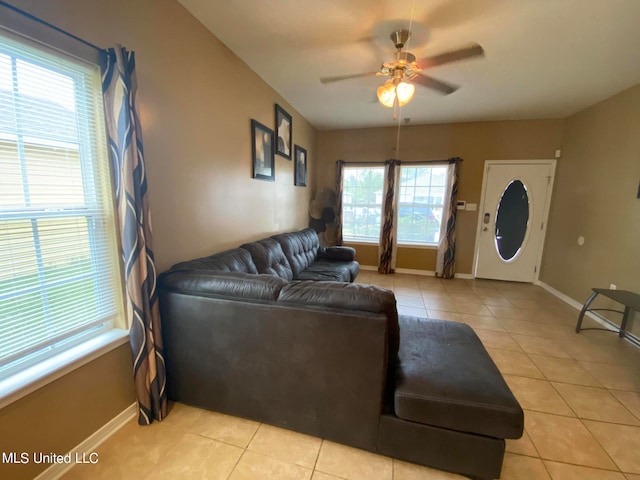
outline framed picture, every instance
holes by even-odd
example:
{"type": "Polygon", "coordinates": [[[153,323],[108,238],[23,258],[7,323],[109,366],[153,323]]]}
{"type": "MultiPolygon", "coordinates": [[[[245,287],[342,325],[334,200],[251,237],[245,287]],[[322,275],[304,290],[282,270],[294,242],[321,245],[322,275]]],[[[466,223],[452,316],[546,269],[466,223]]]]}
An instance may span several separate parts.
{"type": "Polygon", "coordinates": [[[295,144],[295,154],[294,177],[294,186],[307,186],[306,182],[307,180],[307,150],[295,144]]]}
{"type": "Polygon", "coordinates": [[[276,104],[275,107],[275,127],[277,143],[276,144],[276,153],[281,156],[289,160],[293,159],[291,150],[292,144],[292,118],[280,105],[276,104]]]}
{"type": "Polygon", "coordinates": [[[274,146],[274,132],[270,129],[252,118],[251,123],[252,149],[252,170],[253,178],[270,181],[274,181],[275,177],[274,146]]]}

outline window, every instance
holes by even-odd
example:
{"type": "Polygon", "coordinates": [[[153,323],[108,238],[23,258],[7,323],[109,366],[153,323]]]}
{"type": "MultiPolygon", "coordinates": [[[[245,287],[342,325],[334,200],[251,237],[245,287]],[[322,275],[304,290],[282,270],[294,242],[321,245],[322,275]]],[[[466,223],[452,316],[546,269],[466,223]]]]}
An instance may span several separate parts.
{"type": "MultiPolygon", "coordinates": [[[[443,214],[448,167],[444,165],[432,166],[401,166],[398,193],[397,239],[400,245],[437,245],[439,241],[443,214]]],[[[385,167],[351,167],[345,166],[343,174],[342,218],[343,226],[343,238],[348,241],[356,241],[377,243],[380,235],[385,167]]]]}
{"type": "Polygon", "coordinates": [[[379,240],[382,210],[383,185],[384,177],[384,167],[345,167],[343,174],[342,218],[344,239],[350,241],[372,242],[377,243],[379,240]]]}
{"type": "Polygon", "coordinates": [[[442,219],[448,167],[444,166],[429,167],[425,166],[401,166],[400,175],[397,237],[399,244],[414,245],[436,245],[439,241],[442,219]]]}
{"type": "Polygon", "coordinates": [[[123,317],[120,278],[117,256],[111,182],[107,155],[99,69],[95,66],[14,36],[0,29],[0,379],[104,332],[123,317]]]}

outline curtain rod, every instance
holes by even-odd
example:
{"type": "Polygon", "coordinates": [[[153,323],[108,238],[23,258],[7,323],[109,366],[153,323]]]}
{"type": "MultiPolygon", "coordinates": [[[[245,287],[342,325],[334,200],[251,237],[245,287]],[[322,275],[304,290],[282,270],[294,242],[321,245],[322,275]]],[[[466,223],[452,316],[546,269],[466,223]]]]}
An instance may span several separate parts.
{"type": "Polygon", "coordinates": [[[37,17],[6,2],[2,0],[0,0],[0,6],[4,6],[9,9],[14,11],[17,13],[37,22],[57,31],[98,51],[102,51],[105,50],[81,38],[56,26],[37,17]]]}
{"type": "MultiPolygon", "coordinates": [[[[402,164],[414,164],[447,163],[454,163],[456,160],[460,162],[465,161],[459,157],[453,157],[448,159],[438,160],[409,161],[398,160],[402,166],[402,164]]],[[[377,161],[355,162],[349,162],[342,160],[337,160],[337,162],[342,162],[343,165],[383,165],[387,162],[391,160],[395,160],[397,159],[391,159],[384,161],[377,161]]]]}

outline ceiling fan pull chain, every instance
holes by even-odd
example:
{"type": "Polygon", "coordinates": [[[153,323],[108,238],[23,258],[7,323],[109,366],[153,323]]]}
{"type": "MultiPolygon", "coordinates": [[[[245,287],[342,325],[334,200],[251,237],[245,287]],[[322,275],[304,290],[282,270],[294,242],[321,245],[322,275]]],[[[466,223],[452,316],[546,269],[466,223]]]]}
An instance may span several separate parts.
{"type": "Polygon", "coordinates": [[[393,119],[394,121],[397,120],[397,114],[399,106],[399,103],[397,95],[395,95],[394,100],[394,108],[393,119]]]}

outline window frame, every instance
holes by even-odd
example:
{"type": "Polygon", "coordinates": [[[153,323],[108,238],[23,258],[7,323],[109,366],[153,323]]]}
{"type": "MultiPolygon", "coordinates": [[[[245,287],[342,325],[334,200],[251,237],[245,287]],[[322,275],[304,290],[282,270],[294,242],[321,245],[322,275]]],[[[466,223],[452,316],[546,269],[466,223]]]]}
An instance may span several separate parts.
{"type": "MultiPolygon", "coordinates": [[[[47,352],[31,359],[26,355],[9,367],[5,367],[0,378],[0,409],[116,348],[128,343],[129,331],[125,321],[124,294],[125,287],[118,250],[120,241],[114,231],[113,238],[103,240],[107,259],[111,256],[115,272],[114,283],[109,279],[109,288],[115,288],[114,293],[117,305],[116,313],[94,322],[102,326],[83,327],[84,332],[74,336],[66,335],[53,345],[43,347],[47,352]]],[[[69,61],[99,66],[100,49],[6,4],[0,4],[0,33],[21,43],[64,58],[69,61]]],[[[83,218],[90,224],[90,210],[87,205],[84,213],[75,206],[64,211],[39,212],[46,217],[67,216],[75,218],[83,218]]],[[[90,130],[89,123],[80,121],[78,151],[80,156],[86,153],[92,137],[85,134],[90,130]]],[[[112,214],[116,214],[112,170],[107,168],[111,183],[108,193],[112,214]]],[[[81,160],[81,175],[85,177],[87,168],[95,169],[95,159],[81,160]]],[[[76,112],[76,118],[89,114],[94,119],[97,112],[91,112],[88,108],[83,112],[76,112]]],[[[106,139],[107,135],[106,128],[92,133],[106,139]]],[[[94,242],[92,229],[88,228],[88,242],[94,242]]],[[[23,208],[23,212],[14,212],[16,216],[30,216],[23,208]]],[[[99,282],[94,270],[90,277],[99,282]]],[[[75,276],[65,280],[71,282],[78,280],[75,276]]],[[[87,189],[88,185],[83,177],[83,188],[87,189]]],[[[89,262],[95,262],[96,257],[92,254],[89,262]]],[[[95,83],[100,83],[98,69],[95,83]]],[[[47,69],[57,71],[49,65],[45,65],[47,69]]],[[[77,88],[74,93],[77,106],[77,88]]],[[[108,151],[104,156],[108,163],[108,151]]],[[[98,193],[90,195],[97,198],[98,193]]],[[[66,71],[57,73],[70,74],[66,71]]],[[[20,162],[24,161],[21,154],[20,162]]]]}
{"type": "MultiPolygon", "coordinates": [[[[445,206],[448,204],[446,199],[448,182],[448,163],[412,163],[408,164],[401,164],[399,167],[399,180],[397,185],[398,193],[398,207],[397,218],[399,219],[400,213],[401,206],[412,206],[417,204],[415,203],[401,202],[402,192],[401,194],[402,169],[415,168],[445,168],[445,177],[443,185],[437,185],[434,187],[443,189],[443,201],[442,205],[431,203],[420,204],[421,207],[430,209],[437,208],[442,208],[442,214],[440,220],[439,232],[441,232],[445,221],[445,206]]],[[[400,239],[399,228],[399,220],[398,220],[396,228],[397,247],[421,249],[438,249],[439,241],[427,242],[411,242],[400,239]]],[[[434,186],[430,183],[427,187],[430,189],[434,186]]],[[[414,184],[414,189],[419,186],[414,184]]]]}
{"type": "Polygon", "coordinates": [[[345,181],[347,170],[352,170],[373,169],[382,171],[381,191],[384,191],[385,173],[385,167],[378,164],[362,163],[346,165],[343,168],[343,181],[342,190],[343,194],[342,201],[342,210],[341,214],[342,218],[343,240],[346,243],[355,245],[359,244],[366,245],[375,245],[379,244],[380,232],[382,225],[382,219],[383,193],[381,196],[381,201],[379,205],[375,203],[367,203],[357,204],[349,202],[347,204],[344,200],[344,196],[346,192],[344,180],[345,181]],[[344,231],[345,223],[345,205],[353,206],[355,208],[380,208],[380,223],[375,239],[370,239],[370,237],[355,236],[345,235],[344,231]]]}

